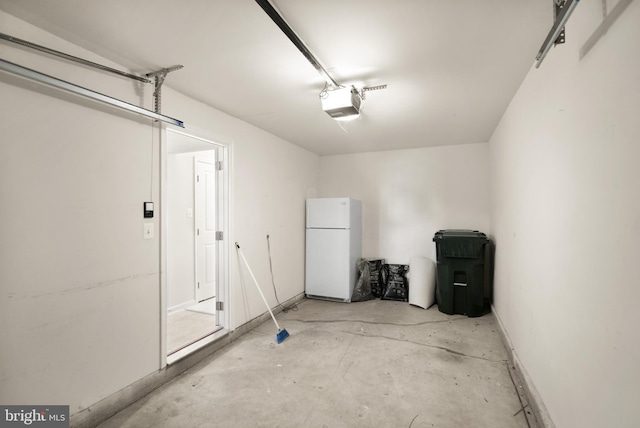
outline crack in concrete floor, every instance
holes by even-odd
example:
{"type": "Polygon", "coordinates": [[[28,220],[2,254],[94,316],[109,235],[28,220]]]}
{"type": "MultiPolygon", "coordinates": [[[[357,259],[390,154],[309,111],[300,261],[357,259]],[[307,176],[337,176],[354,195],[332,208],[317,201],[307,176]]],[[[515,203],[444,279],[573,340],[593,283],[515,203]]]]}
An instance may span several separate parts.
{"type": "Polygon", "coordinates": [[[473,358],[497,363],[502,363],[507,362],[507,359],[502,359],[498,360],[484,357],[467,354],[446,347],[419,342],[393,337],[381,335],[364,334],[346,331],[342,330],[341,332],[362,337],[373,338],[381,338],[390,340],[394,341],[405,342],[413,344],[420,346],[442,350],[447,352],[453,354],[460,356],[469,358],[473,358]]]}
{"type": "Polygon", "coordinates": [[[303,323],[327,323],[327,324],[348,322],[369,324],[372,325],[380,325],[399,326],[403,327],[410,326],[419,326],[423,325],[441,323],[445,323],[453,321],[463,320],[470,319],[467,317],[457,317],[453,318],[444,320],[432,320],[415,323],[404,323],[382,322],[364,320],[356,319],[345,319],[323,320],[312,319],[310,320],[306,320],[295,318],[289,318],[282,320],[287,322],[290,321],[295,321],[303,323]]]}

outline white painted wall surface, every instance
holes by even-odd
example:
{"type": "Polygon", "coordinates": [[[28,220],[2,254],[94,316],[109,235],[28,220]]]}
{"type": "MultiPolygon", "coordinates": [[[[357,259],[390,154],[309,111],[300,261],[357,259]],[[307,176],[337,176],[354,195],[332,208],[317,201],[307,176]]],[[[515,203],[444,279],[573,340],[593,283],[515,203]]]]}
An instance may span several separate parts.
{"type": "Polygon", "coordinates": [[[435,260],[435,245],[432,241],[435,232],[441,229],[461,228],[479,230],[489,234],[489,193],[488,144],[455,145],[418,149],[375,152],[321,157],[319,197],[351,197],[363,201],[363,256],[367,258],[385,258],[388,263],[408,264],[412,256],[423,256],[435,260]]]}
{"type": "MultiPolygon", "coordinates": [[[[151,121],[59,93],[3,73],[0,77],[0,214],[0,344],[0,402],[8,404],[35,403],[68,404],[72,414],[158,369],[160,344],[158,239],[143,239],[143,223],[152,223],[157,233],[159,225],[158,218],[143,219],[143,201],[158,201],[159,152],[157,139],[152,142],[151,121]]],[[[0,57],[135,103],[140,101],[130,81],[97,73],[2,43],[0,47],[0,57]]],[[[0,27],[9,34],[92,60],[112,65],[104,60],[0,12],[0,27]]],[[[146,96],[146,108],[152,105],[146,96]]]]}
{"type": "MultiPolygon", "coordinates": [[[[158,218],[142,219],[142,202],[152,199],[159,206],[160,161],[158,137],[152,143],[151,121],[41,87],[3,74],[0,78],[0,199],[0,293],[0,402],[7,404],[43,403],[69,404],[72,415],[160,368],[160,228],[158,218]],[[154,223],[156,239],[143,240],[144,222],[154,223]]],[[[307,188],[317,186],[319,157],[221,112],[179,94],[163,86],[163,113],[185,121],[188,133],[195,128],[232,145],[231,242],[239,240],[261,284],[270,285],[265,234],[271,233],[275,279],[282,301],[304,291],[304,204],[307,188]]],[[[141,95],[129,80],[109,76],[1,43],[1,57],[137,104],[143,96],[145,108],[151,108],[150,87],[141,95]]],[[[8,34],[108,65],[117,66],[0,11],[0,27],[8,34]]],[[[239,283],[234,252],[231,253],[231,329],[267,311],[250,283],[245,293],[239,283]]],[[[275,299],[264,290],[274,306],[275,299]]]]}
{"type": "MultiPolygon", "coordinates": [[[[492,230],[496,240],[495,308],[521,361],[558,428],[637,427],[639,419],[637,408],[640,397],[640,337],[638,333],[640,290],[637,271],[640,258],[640,202],[638,187],[640,180],[640,56],[640,2],[617,1],[628,7],[585,56],[580,59],[580,51],[602,21],[602,3],[582,1],[567,24],[567,44],[552,49],[540,68],[531,70],[491,139],[492,230]]],[[[609,13],[616,11],[609,2],[609,13]]]]}

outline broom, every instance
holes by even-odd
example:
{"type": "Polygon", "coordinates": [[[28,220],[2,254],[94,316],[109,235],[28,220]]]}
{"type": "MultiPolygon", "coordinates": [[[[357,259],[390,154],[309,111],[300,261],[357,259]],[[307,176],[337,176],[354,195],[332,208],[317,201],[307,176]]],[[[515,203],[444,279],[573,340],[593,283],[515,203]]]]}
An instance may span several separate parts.
{"type": "Polygon", "coordinates": [[[238,243],[236,241],[235,245],[238,253],[241,257],[249,272],[262,298],[278,330],[276,336],[276,340],[278,344],[282,343],[289,335],[286,329],[282,329],[279,325],[258,283],[247,261],[242,252],[238,243]]]}

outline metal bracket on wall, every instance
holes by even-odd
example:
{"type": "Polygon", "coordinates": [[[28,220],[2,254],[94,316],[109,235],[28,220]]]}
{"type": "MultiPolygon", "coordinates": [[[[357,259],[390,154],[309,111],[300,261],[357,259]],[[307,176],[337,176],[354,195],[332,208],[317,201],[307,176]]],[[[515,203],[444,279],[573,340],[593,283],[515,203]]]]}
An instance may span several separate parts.
{"type": "MultiPolygon", "coordinates": [[[[554,22],[555,22],[560,14],[566,3],[566,0],[554,0],[554,22]]],[[[563,26],[558,36],[554,41],[554,45],[562,44],[565,43],[565,27],[563,26]]]]}
{"type": "Polygon", "coordinates": [[[552,46],[558,43],[564,43],[564,27],[569,18],[580,0],[553,0],[554,6],[554,24],[542,45],[536,57],[536,68],[540,68],[539,67],[552,46]]]}
{"type": "Polygon", "coordinates": [[[159,114],[161,110],[161,88],[168,73],[182,69],[184,65],[176,65],[174,66],[160,69],[160,70],[152,72],[145,74],[146,77],[152,77],[155,79],[154,86],[154,91],[153,95],[154,99],[154,111],[159,114]]]}

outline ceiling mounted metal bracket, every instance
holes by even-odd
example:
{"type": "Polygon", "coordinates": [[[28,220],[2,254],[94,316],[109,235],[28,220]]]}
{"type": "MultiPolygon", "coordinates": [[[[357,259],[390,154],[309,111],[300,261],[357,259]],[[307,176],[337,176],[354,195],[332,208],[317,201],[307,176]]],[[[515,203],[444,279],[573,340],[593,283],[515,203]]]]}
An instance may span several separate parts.
{"type": "Polygon", "coordinates": [[[176,65],[171,67],[165,68],[152,72],[145,74],[146,77],[154,77],[154,91],[153,95],[154,99],[154,111],[160,115],[161,109],[161,88],[163,84],[168,73],[182,69],[184,65],[176,65]]]}
{"type": "Polygon", "coordinates": [[[371,91],[387,89],[387,84],[380,84],[382,85],[377,85],[373,86],[363,87],[360,92],[360,96],[362,100],[366,100],[366,92],[371,91]]]}

